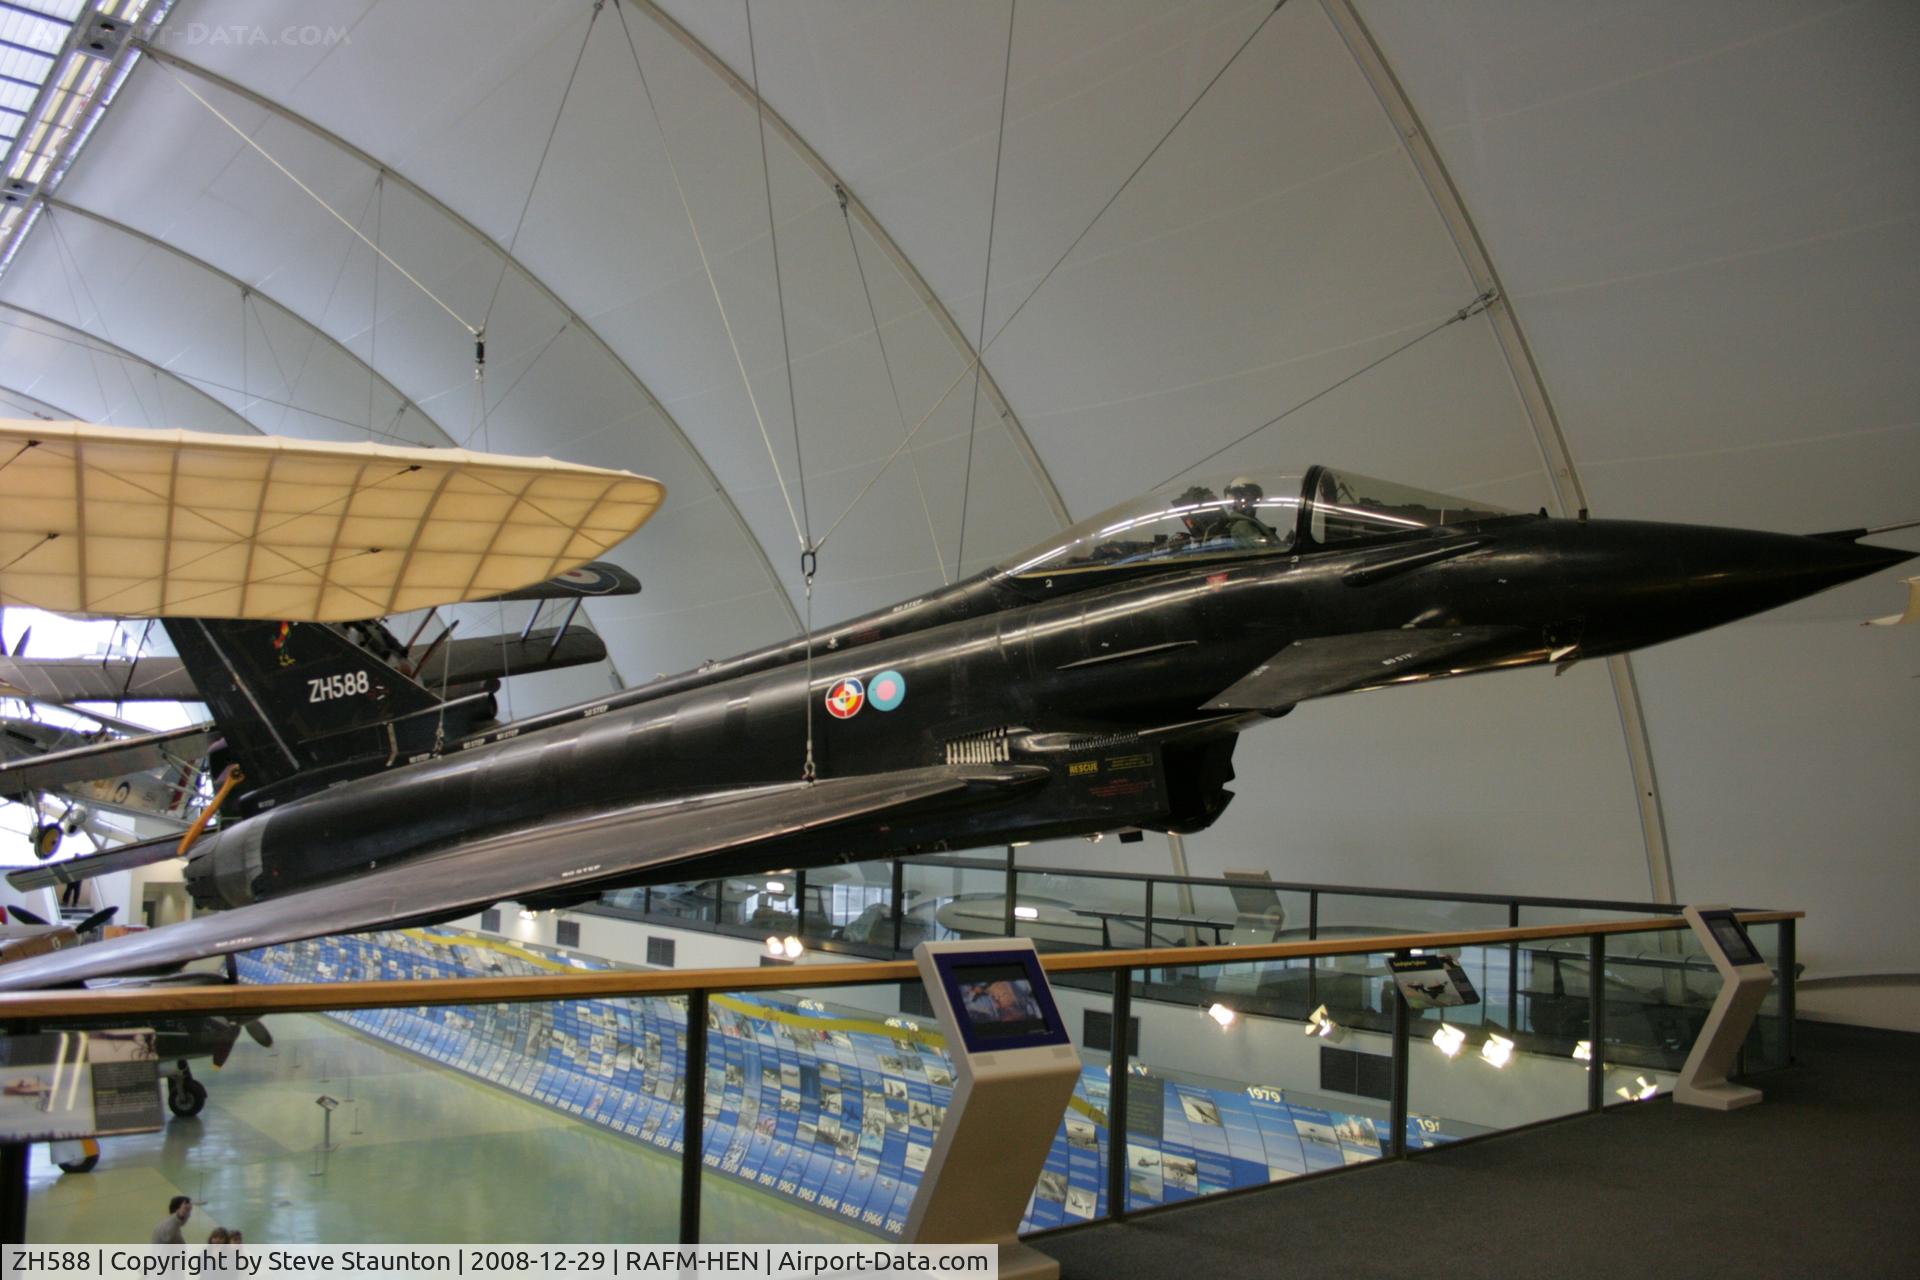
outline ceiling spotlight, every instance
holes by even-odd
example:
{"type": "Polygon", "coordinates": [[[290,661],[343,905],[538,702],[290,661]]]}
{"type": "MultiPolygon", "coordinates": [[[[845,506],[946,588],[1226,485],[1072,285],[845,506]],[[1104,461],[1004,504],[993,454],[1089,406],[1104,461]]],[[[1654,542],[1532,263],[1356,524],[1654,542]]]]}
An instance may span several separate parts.
{"type": "Polygon", "coordinates": [[[1656,1096],[1659,1091],[1658,1083],[1650,1082],[1643,1076],[1636,1076],[1635,1083],[1642,1086],[1636,1100],[1648,1100],[1656,1096]]]}
{"type": "Polygon", "coordinates": [[[1231,1029],[1238,1020],[1238,1013],[1231,1008],[1220,1003],[1215,1002],[1204,1012],[1211,1019],[1223,1030],[1231,1029]]]}
{"type": "Polygon", "coordinates": [[[770,936],[765,939],[766,950],[769,956],[779,957],[784,955],[782,940],[776,936],[770,936]]]}
{"type": "Polygon", "coordinates": [[[1590,1041],[1583,1040],[1576,1043],[1571,1055],[1574,1060],[1583,1061],[1592,1061],[1592,1047],[1590,1041]]]}
{"type": "Polygon", "coordinates": [[[1513,1054],[1514,1042],[1507,1038],[1491,1033],[1481,1052],[1482,1058],[1494,1068],[1503,1068],[1509,1062],[1513,1054]]]}
{"type": "Polygon", "coordinates": [[[1027,906],[1015,906],[1012,913],[1017,919],[1028,920],[1038,920],[1039,913],[1038,908],[1027,906]]]}
{"type": "Polygon", "coordinates": [[[1431,1038],[1433,1043],[1448,1059],[1457,1056],[1464,1044],[1466,1038],[1465,1033],[1456,1027],[1443,1023],[1431,1038]]]}
{"type": "Polygon", "coordinates": [[[1330,1017],[1326,1005],[1322,1004],[1311,1013],[1303,1030],[1307,1036],[1333,1037],[1339,1029],[1338,1024],[1330,1017]]]}
{"type": "Polygon", "coordinates": [[[796,960],[803,954],[806,948],[799,938],[789,935],[781,943],[781,952],[787,959],[796,960]]]}
{"type": "Polygon", "coordinates": [[[784,895],[787,891],[787,885],[781,880],[768,880],[764,888],[768,894],[777,896],[784,895]]]}

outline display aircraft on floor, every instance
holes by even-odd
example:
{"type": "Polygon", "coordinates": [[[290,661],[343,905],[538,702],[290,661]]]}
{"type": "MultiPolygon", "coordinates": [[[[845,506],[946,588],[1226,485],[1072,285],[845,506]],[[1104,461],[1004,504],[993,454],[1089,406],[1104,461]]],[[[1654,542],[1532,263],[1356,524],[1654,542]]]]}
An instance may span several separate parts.
{"type": "Polygon", "coordinates": [[[99,814],[111,813],[181,831],[189,825],[206,799],[200,787],[203,763],[217,734],[210,723],[157,731],[86,711],[80,713],[99,722],[96,729],[80,729],[24,717],[0,717],[0,801],[19,803],[33,814],[32,848],[43,862],[57,853],[65,837],[84,830],[99,846],[126,839],[124,833],[101,828],[99,814]]]}
{"type": "Polygon", "coordinates": [[[170,620],[166,626],[248,779],[217,833],[191,851],[186,883],[204,914],[178,924],[0,968],[0,989],[33,988],[179,964],[200,957],[327,934],[457,918],[504,899],[538,909],[579,903],[613,887],[1130,828],[1198,832],[1225,808],[1237,735],[1309,698],[1477,672],[1603,657],[1713,627],[1905,561],[1913,553],[1858,544],[1866,529],[1807,536],[1657,523],[1548,518],[1317,467],[1300,472],[1173,487],[1106,511],[971,579],[813,634],[459,741],[438,740],[434,699],[404,673],[327,630],[257,621],[170,620]]]}

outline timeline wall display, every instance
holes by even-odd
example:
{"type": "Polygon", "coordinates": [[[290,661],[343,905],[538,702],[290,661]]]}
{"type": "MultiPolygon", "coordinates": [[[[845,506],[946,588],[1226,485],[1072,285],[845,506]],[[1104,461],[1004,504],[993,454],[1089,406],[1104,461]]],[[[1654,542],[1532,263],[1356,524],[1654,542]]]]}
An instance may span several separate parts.
{"type": "MultiPolygon", "coordinates": [[[[951,1098],[954,1070],[942,1037],[930,1024],[780,993],[716,993],[709,997],[706,1103],[701,1158],[707,1170],[887,1237],[899,1236],[951,1098]]],[[[336,1012],[330,1016],[371,1037],[672,1156],[682,1150],[687,1001],[681,996],[336,1012]]],[[[1155,1070],[1129,1081],[1126,1145],[1130,1205],[1165,1203],[1379,1156],[1386,1132],[1385,1119],[1317,1107],[1278,1087],[1239,1086],[1155,1070]]],[[[607,963],[447,929],[420,929],[292,943],[240,957],[241,980],[260,983],[530,975],[612,969],[607,963]]],[[[1027,1209],[1022,1231],[1089,1221],[1106,1213],[1110,1085],[1104,1052],[1084,1066],[1027,1209]]],[[[1428,1146],[1448,1139],[1443,1123],[1409,1120],[1409,1141],[1428,1146]]]]}

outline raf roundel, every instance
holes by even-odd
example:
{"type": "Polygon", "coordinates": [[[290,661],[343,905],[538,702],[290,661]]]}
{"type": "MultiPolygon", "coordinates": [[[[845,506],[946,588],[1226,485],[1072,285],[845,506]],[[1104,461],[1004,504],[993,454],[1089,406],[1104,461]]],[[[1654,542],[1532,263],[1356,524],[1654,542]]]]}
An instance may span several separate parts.
{"type": "Polygon", "coordinates": [[[896,709],[904,700],[906,692],[906,681],[898,671],[887,669],[873,676],[868,683],[868,697],[872,705],[877,711],[886,712],[896,709]]]}
{"type": "Polygon", "coordinates": [[[835,718],[845,720],[856,715],[866,701],[865,688],[858,678],[847,677],[838,681],[829,689],[825,699],[826,710],[835,718]]]}

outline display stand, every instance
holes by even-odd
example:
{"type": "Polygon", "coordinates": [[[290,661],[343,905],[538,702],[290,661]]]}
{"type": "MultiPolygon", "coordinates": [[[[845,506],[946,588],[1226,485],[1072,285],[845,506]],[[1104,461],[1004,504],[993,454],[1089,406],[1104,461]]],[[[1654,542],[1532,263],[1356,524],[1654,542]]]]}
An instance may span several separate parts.
{"type": "Polygon", "coordinates": [[[1759,1089],[1728,1083],[1727,1076],[1773,981],[1772,972],[1730,908],[1720,906],[1686,907],[1683,914],[1723,978],[1722,986],[1672,1091],[1676,1103],[1727,1111],[1758,1103],[1763,1095],[1759,1089]]]}
{"type": "Polygon", "coordinates": [[[953,1060],[956,1079],[949,1108],[910,1209],[903,1238],[908,1243],[978,1243],[999,1245],[999,1275],[1005,1280],[1057,1280],[1060,1264],[1017,1240],[1018,1228],[1081,1070],[1032,942],[1023,938],[920,943],[913,952],[953,1060]]]}

